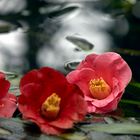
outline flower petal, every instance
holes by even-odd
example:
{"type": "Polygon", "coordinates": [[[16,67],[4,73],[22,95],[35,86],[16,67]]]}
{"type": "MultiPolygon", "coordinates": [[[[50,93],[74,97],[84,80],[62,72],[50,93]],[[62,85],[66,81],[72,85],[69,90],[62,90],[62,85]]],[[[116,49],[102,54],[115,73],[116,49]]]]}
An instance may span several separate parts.
{"type": "Polygon", "coordinates": [[[86,60],[84,60],[78,65],[76,69],[89,68],[95,69],[93,68],[95,67],[92,67],[97,56],[98,58],[98,55],[96,54],[90,54],[84,59],[86,60]]]}
{"type": "MultiPolygon", "coordinates": [[[[46,134],[51,135],[58,135],[60,134],[65,130],[57,128],[51,126],[47,124],[40,124],[42,125],[38,124],[38,126],[40,126],[41,131],[46,134]]],[[[62,125],[62,124],[61,123],[61,125],[62,125]]]]}
{"type": "Polygon", "coordinates": [[[105,106],[104,107],[100,107],[98,108],[97,106],[95,112],[100,114],[107,113],[111,111],[113,111],[117,109],[118,103],[118,98],[115,98],[114,100],[105,106]]]}
{"type": "Polygon", "coordinates": [[[4,77],[0,77],[0,99],[1,99],[7,95],[10,85],[9,81],[5,80],[5,78],[4,77]]]}
{"type": "Polygon", "coordinates": [[[112,52],[107,52],[107,53],[96,55],[98,54],[91,54],[86,57],[78,66],[76,70],[73,71],[67,75],[67,78],[70,83],[73,83],[79,86],[79,87],[83,92],[85,96],[85,100],[88,104],[88,110],[89,112],[102,113],[108,112],[114,110],[117,106],[117,105],[123,94],[125,88],[130,81],[132,76],[132,74],[131,70],[128,65],[122,58],[119,54],[112,52]],[[111,90],[110,94],[105,98],[100,100],[96,99],[93,98],[88,88],[89,84],[89,79],[96,79],[101,77],[109,86],[110,86],[111,90]],[[87,71],[87,73],[85,69],[89,69],[87,71]],[[90,71],[94,71],[95,72],[90,72],[90,71]]]}
{"type": "Polygon", "coordinates": [[[42,88],[39,84],[35,83],[32,83],[28,84],[23,86],[25,87],[21,88],[20,92],[21,90],[21,95],[18,100],[19,102],[23,104],[26,103],[27,104],[28,103],[32,105],[35,105],[36,103],[36,106],[39,102],[38,103],[40,95],[42,94],[42,88]]]}
{"type": "Polygon", "coordinates": [[[4,117],[9,118],[13,116],[13,114],[15,111],[17,107],[16,100],[15,101],[16,97],[14,99],[14,95],[9,95],[11,96],[8,96],[0,100],[0,117],[4,117]]]}
{"type": "Polygon", "coordinates": [[[95,71],[98,72],[98,76],[99,75],[105,79],[108,83],[111,83],[112,77],[116,77],[120,82],[120,85],[123,90],[130,81],[132,76],[132,74],[131,70],[128,65],[122,58],[119,54],[112,52],[106,52],[108,53],[103,53],[105,54],[100,55],[94,60],[94,64],[92,64],[93,66],[95,71]]]}
{"type": "Polygon", "coordinates": [[[71,128],[73,125],[73,121],[75,122],[79,121],[83,119],[85,113],[86,115],[87,111],[87,106],[85,101],[84,103],[84,99],[82,93],[79,89],[79,88],[75,86],[72,91],[69,91],[69,96],[66,97],[68,98],[63,99],[65,102],[66,103],[62,105],[63,107],[62,106],[62,111],[59,116],[56,120],[49,123],[50,124],[56,127],[63,128],[71,128]],[[64,125],[61,125],[62,124],[64,125]]]}
{"type": "Polygon", "coordinates": [[[45,67],[38,70],[35,70],[28,73],[24,76],[23,77],[20,84],[20,88],[21,94],[18,100],[20,113],[21,112],[23,114],[23,118],[31,121],[34,122],[40,127],[41,131],[47,134],[58,134],[64,131],[65,129],[70,128],[73,126],[74,122],[81,121],[84,117],[86,113],[86,107],[83,94],[82,93],[80,89],[75,85],[68,83],[68,82],[64,76],[64,75],[57,71],[51,68],[45,67]],[[52,120],[45,118],[42,114],[41,109],[42,105],[47,98],[53,93],[57,94],[60,98],[61,99],[60,106],[59,105],[60,109],[58,116],[52,120]]]}
{"type": "MultiPolygon", "coordinates": [[[[38,70],[40,74],[41,73],[44,81],[45,80],[46,80],[50,82],[51,81],[53,81],[53,84],[55,82],[54,79],[59,79],[61,81],[66,81],[65,76],[61,73],[60,72],[53,69],[49,67],[44,67],[38,70]]],[[[57,80],[56,82],[58,83],[57,80]]]]}
{"type": "Polygon", "coordinates": [[[88,88],[89,84],[88,86],[90,80],[93,79],[95,79],[97,77],[95,71],[93,69],[89,68],[84,68],[80,70],[76,70],[69,73],[66,78],[67,78],[68,82],[78,85],[81,90],[82,90],[84,94],[89,96],[91,95],[89,91],[89,86],[88,88]]]}
{"type": "Polygon", "coordinates": [[[21,90],[24,86],[25,85],[29,84],[30,83],[39,83],[40,74],[37,70],[33,70],[29,72],[25,75],[25,76],[21,78],[20,83],[20,88],[21,90]]]}
{"type": "Polygon", "coordinates": [[[46,123],[47,121],[43,118],[42,118],[40,114],[40,110],[38,110],[35,108],[28,106],[19,104],[18,109],[19,107],[20,112],[24,112],[23,117],[23,119],[29,120],[33,121],[31,120],[35,120],[39,123],[46,123]]]}

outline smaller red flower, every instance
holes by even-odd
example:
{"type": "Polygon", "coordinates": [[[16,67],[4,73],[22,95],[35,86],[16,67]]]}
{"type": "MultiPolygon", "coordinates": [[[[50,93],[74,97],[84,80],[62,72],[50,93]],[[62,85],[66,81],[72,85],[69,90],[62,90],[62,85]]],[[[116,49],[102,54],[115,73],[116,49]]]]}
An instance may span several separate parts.
{"type": "Polygon", "coordinates": [[[132,76],[131,70],[128,65],[121,57],[118,53],[108,52],[106,53],[98,55],[96,54],[92,54],[88,55],[78,66],[77,69],[71,72],[67,75],[67,79],[70,83],[77,84],[79,87],[83,92],[85,96],[85,99],[88,105],[88,112],[93,113],[106,113],[115,110],[124,92],[125,88],[130,81],[132,76]]]}
{"type": "Polygon", "coordinates": [[[20,88],[21,94],[18,100],[19,106],[19,110],[20,110],[22,114],[24,119],[26,119],[30,120],[35,123],[40,127],[41,131],[47,134],[57,135],[64,131],[64,130],[72,127],[74,123],[74,122],[81,121],[84,117],[87,111],[86,104],[82,92],[78,87],[78,86],[68,83],[64,75],[57,71],[53,69],[48,67],[45,67],[38,70],[33,70],[26,74],[21,80],[20,84],[20,88]]]}
{"type": "Polygon", "coordinates": [[[9,118],[13,116],[13,114],[15,111],[17,107],[16,102],[16,97],[12,94],[8,93],[8,92],[10,85],[9,81],[5,79],[5,74],[1,72],[0,73],[0,117],[4,117],[9,118]]]}

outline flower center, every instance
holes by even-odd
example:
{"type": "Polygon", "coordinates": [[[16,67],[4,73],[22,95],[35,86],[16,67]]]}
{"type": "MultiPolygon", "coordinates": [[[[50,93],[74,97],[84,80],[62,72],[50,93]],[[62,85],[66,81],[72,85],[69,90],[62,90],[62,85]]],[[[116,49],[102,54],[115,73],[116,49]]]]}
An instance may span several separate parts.
{"type": "Polygon", "coordinates": [[[110,86],[106,83],[102,77],[98,78],[100,79],[91,79],[89,83],[89,89],[92,95],[95,99],[99,99],[100,100],[105,98],[110,94],[111,90],[110,86]]]}
{"type": "Polygon", "coordinates": [[[48,97],[47,98],[44,102],[41,107],[41,111],[42,115],[46,117],[47,119],[51,119],[51,120],[56,118],[60,110],[60,104],[61,98],[55,93],[53,93],[48,97]]]}

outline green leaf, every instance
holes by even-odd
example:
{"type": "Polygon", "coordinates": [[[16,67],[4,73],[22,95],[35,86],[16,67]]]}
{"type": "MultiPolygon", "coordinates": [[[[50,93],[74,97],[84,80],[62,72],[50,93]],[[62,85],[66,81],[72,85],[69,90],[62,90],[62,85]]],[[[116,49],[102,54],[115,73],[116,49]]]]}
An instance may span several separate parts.
{"type": "Polygon", "coordinates": [[[7,79],[13,79],[19,76],[17,75],[19,74],[13,73],[15,72],[2,71],[0,72],[2,72],[6,75],[7,79]]]}
{"type": "Polygon", "coordinates": [[[10,135],[11,133],[11,132],[5,129],[1,128],[0,129],[0,135],[10,135]]]}
{"type": "Polygon", "coordinates": [[[140,102],[139,101],[131,100],[127,100],[125,99],[120,101],[121,103],[130,104],[136,105],[140,105],[140,102]]]}
{"type": "Polygon", "coordinates": [[[18,86],[11,86],[9,90],[11,92],[9,93],[13,93],[15,96],[19,96],[20,95],[20,91],[18,86]]]}
{"type": "MultiPolygon", "coordinates": [[[[138,82],[132,82],[128,85],[128,89],[135,90],[134,89],[137,90],[139,93],[140,91],[140,83],[138,82]],[[132,88],[132,89],[131,89],[131,88],[132,88]]],[[[135,92],[136,91],[134,91],[134,92],[135,92]]]]}
{"type": "Polygon", "coordinates": [[[49,136],[41,133],[41,132],[37,126],[35,124],[28,121],[25,121],[18,118],[10,119],[0,118],[0,139],[13,140],[24,140],[22,139],[29,140],[61,140],[63,139],[56,136],[49,136]]]}
{"type": "Polygon", "coordinates": [[[9,80],[11,84],[9,91],[9,92],[14,94],[15,96],[19,96],[20,94],[19,84],[21,79],[21,75],[13,79],[11,79],[9,80]]]}
{"type": "Polygon", "coordinates": [[[48,17],[51,18],[55,18],[63,15],[66,14],[70,13],[78,9],[79,8],[76,4],[76,6],[70,6],[62,8],[58,9],[60,10],[55,10],[52,12],[48,13],[48,17]]]}
{"type": "Polygon", "coordinates": [[[76,133],[71,133],[63,134],[59,137],[61,137],[67,140],[87,140],[87,137],[82,133],[74,132],[76,133]]]}
{"type": "Polygon", "coordinates": [[[114,48],[114,51],[121,54],[124,54],[132,56],[140,56],[140,51],[138,50],[129,49],[119,48],[114,48]]]}
{"type": "Polygon", "coordinates": [[[64,66],[65,70],[70,71],[75,70],[78,65],[81,61],[82,60],[70,60],[72,61],[65,62],[64,66]]]}
{"type": "Polygon", "coordinates": [[[11,135],[3,135],[3,137],[0,134],[0,138],[1,138],[5,137],[4,138],[8,139],[12,137],[14,139],[22,140],[24,137],[25,139],[28,138],[30,135],[30,140],[36,140],[36,138],[40,138],[41,133],[38,127],[33,123],[21,120],[22,119],[15,118],[17,119],[12,119],[12,118],[10,119],[0,118],[0,127],[4,129],[6,129],[6,130],[11,132],[11,135]]]}
{"type": "Polygon", "coordinates": [[[121,100],[119,104],[119,106],[122,111],[121,111],[123,116],[128,117],[134,117],[139,118],[140,117],[140,113],[138,113],[139,111],[139,104],[138,106],[137,102],[129,100],[121,100]]]}
{"type": "Polygon", "coordinates": [[[67,36],[66,39],[80,49],[84,51],[89,51],[93,49],[94,47],[94,45],[92,43],[85,39],[81,37],[77,36],[67,36]]]}
{"type": "Polygon", "coordinates": [[[140,135],[140,123],[114,123],[112,124],[96,124],[84,125],[80,127],[83,131],[92,131],[103,132],[113,134],[129,134],[140,135]]]}
{"type": "Polygon", "coordinates": [[[6,21],[1,21],[0,24],[0,33],[7,33],[17,29],[19,27],[17,25],[6,21]]]}
{"type": "MultiPolygon", "coordinates": [[[[138,100],[138,101],[140,100],[140,83],[137,82],[132,82],[127,86],[127,88],[126,88],[126,93],[127,93],[132,96],[131,97],[133,97],[133,99],[138,100]]],[[[132,98],[131,99],[132,99],[132,98]]]]}

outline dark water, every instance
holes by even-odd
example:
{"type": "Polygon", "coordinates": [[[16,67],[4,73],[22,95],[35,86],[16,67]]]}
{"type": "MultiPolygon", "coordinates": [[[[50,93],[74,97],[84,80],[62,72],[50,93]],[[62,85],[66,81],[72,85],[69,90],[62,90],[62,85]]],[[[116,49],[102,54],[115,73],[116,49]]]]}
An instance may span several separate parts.
{"type": "MultiPolygon", "coordinates": [[[[118,0],[117,2],[114,0],[95,0],[91,1],[77,0],[57,0],[12,0],[12,2],[8,0],[1,0],[0,3],[0,69],[3,70],[15,72],[22,74],[32,69],[41,67],[42,66],[49,66],[59,70],[65,73],[69,72],[65,68],[67,62],[73,62],[72,68],[88,54],[93,53],[91,52],[102,53],[108,51],[115,51],[121,54],[124,59],[128,62],[133,72],[133,81],[140,82],[140,76],[139,70],[140,66],[140,45],[139,41],[140,31],[140,2],[136,1],[124,1],[118,0]],[[80,44],[76,39],[76,43],[74,43],[67,37],[76,37],[80,38],[80,44]]],[[[126,116],[139,116],[139,105],[135,105],[128,103],[121,103],[121,108],[126,111],[126,116]],[[130,112],[127,110],[131,105],[130,112]]],[[[125,99],[131,99],[133,95],[125,94],[125,99]]],[[[140,97],[140,94],[137,95],[134,100],[138,97],[140,97]]]]}

